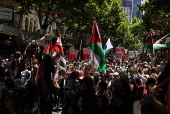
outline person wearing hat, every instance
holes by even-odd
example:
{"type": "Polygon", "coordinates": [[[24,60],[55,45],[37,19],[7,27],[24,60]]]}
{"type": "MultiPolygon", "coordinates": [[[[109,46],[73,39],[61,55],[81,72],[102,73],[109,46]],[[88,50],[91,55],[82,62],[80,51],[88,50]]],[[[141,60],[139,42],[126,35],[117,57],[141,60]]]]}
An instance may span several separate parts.
{"type": "Polygon", "coordinates": [[[106,76],[109,77],[109,74],[112,73],[113,73],[113,69],[112,68],[108,68],[107,70],[106,68],[106,76]]]}
{"type": "Polygon", "coordinates": [[[5,114],[24,114],[24,113],[21,108],[20,102],[19,101],[19,97],[18,93],[14,90],[9,90],[5,95],[5,105],[6,107],[5,114]]]}
{"type": "Polygon", "coordinates": [[[118,72],[114,72],[113,74],[114,78],[115,79],[119,77],[119,73],[118,72]]]}

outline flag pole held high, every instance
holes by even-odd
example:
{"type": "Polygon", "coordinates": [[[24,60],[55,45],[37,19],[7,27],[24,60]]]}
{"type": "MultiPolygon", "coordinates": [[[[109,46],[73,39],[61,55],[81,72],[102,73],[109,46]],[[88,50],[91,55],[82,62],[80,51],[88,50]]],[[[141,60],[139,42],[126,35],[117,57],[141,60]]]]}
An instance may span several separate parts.
{"type": "Polygon", "coordinates": [[[95,21],[93,21],[92,36],[90,42],[90,52],[91,60],[93,63],[95,68],[100,72],[104,72],[106,68],[105,59],[105,54],[102,47],[102,42],[98,28],[97,22],[95,21]]]}

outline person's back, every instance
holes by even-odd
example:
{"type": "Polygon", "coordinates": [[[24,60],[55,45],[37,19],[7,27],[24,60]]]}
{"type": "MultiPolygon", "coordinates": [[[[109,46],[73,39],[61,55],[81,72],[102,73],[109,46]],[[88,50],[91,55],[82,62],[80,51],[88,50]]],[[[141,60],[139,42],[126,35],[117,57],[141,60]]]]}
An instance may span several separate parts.
{"type": "Polygon", "coordinates": [[[92,88],[87,88],[81,91],[82,93],[81,92],[82,98],[82,108],[89,110],[91,110],[92,107],[94,107],[95,101],[95,89],[91,87],[92,88]]]}
{"type": "Polygon", "coordinates": [[[77,92],[78,97],[82,99],[81,106],[82,111],[80,112],[83,114],[87,113],[91,114],[92,113],[92,109],[95,105],[95,100],[96,96],[95,93],[95,89],[93,87],[93,81],[91,77],[84,77],[82,81],[82,89],[77,92]]]}
{"type": "Polygon", "coordinates": [[[78,114],[79,112],[79,108],[77,104],[78,100],[77,96],[76,95],[76,90],[78,89],[79,85],[79,84],[80,83],[76,82],[77,74],[78,73],[75,72],[71,73],[70,78],[71,78],[68,82],[64,87],[64,94],[65,98],[64,99],[64,104],[65,102],[63,109],[63,114],[64,114],[71,110],[75,113],[73,114],[78,114]]]}

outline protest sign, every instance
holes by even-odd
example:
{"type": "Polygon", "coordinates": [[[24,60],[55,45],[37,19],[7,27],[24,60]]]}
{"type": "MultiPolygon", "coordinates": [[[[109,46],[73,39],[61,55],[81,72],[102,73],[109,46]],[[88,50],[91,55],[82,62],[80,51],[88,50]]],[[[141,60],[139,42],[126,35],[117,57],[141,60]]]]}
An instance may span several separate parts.
{"type": "Polygon", "coordinates": [[[122,47],[116,47],[116,58],[120,58],[124,55],[125,49],[122,47]]]}
{"type": "Polygon", "coordinates": [[[72,60],[76,60],[77,59],[77,55],[79,51],[75,49],[70,49],[69,54],[69,60],[71,61],[72,60]]]}
{"type": "Polygon", "coordinates": [[[90,53],[90,48],[89,47],[87,48],[83,48],[83,59],[85,60],[89,59],[90,53]]]}

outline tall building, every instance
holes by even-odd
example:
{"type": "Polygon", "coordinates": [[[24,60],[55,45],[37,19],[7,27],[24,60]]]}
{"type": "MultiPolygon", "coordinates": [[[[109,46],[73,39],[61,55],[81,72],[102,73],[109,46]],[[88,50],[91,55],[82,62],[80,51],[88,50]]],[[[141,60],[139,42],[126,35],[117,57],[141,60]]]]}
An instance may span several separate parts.
{"type": "Polygon", "coordinates": [[[133,11],[132,16],[132,17],[136,17],[135,16],[139,18],[141,18],[141,12],[139,11],[139,7],[137,6],[141,5],[142,1],[140,0],[133,0],[133,6],[132,13],[133,11]]]}
{"type": "Polygon", "coordinates": [[[122,5],[124,8],[123,9],[126,14],[126,17],[130,23],[132,19],[132,12],[133,0],[122,0],[122,5]]]}
{"type": "Polygon", "coordinates": [[[126,18],[130,21],[128,22],[131,22],[132,18],[136,16],[136,17],[140,18],[141,13],[140,13],[138,5],[141,5],[141,2],[143,1],[139,0],[122,0],[122,6],[125,8],[123,9],[126,14],[126,18]]]}

